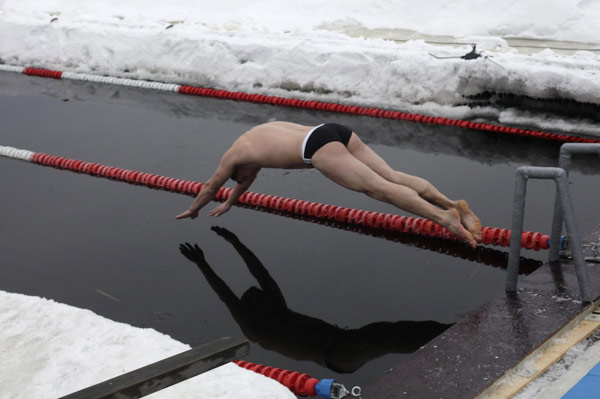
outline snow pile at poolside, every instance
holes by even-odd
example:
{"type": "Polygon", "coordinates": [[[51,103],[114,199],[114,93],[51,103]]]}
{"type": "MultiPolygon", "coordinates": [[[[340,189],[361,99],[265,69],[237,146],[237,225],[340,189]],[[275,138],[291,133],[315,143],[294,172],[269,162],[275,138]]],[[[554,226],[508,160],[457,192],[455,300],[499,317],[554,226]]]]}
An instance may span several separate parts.
{"type": "MultiPolygon", "coordinates": [[[[187,345],[181,343],[152,329],[142,329],[109,320],[88,311],[45,299],[0,291],[0,351],[2,355],[0,362],[0,397],[4,399],[54,399],[95,384],[124,373],[190,349],[187,345]]],[[[187,398],[236,399],[241,398],[270,399],[296,398],[289,390],[275,381],[230,363],[223,366],[149,396],[148,398],[174,399],[187,398]]]]}
{"type": "Polygon", "coordinates": [[[600,105],[599,52],[579,51],[565,54],[547,49],[536,53],[525,54],[507,45],[506,39],[511,37],[596,43],[600,49],[600,31],[594,27],[600,18],[600,2],[585,0],[567,0],[559,2],[498,0],[494,4],[464,0],[432,0],[417,2],[393,2],[377,0],[368,3],[352,0],[279,2],[275,0],[202,2],[178,0],[162,4],[148,3],[141,0],[73,1],[61,0],[0,0],[0,58],[3,63],[190,84],[239,91],[380,107],[458,118],[480,117],[546,128],[600,134],[600,129],[585,121],[542,117],[527,112],[483,107],[475,109],[464,106],[466,96],[491,91],[543,98],[565,98],[600,105]],[[402,43],[375,38],[385,32],[419,38],[423,35],[448,35],[463,43],[477,42],[494,60],[438,60],[428,54],[464,55],[471,46],[442,47],[415,40],[402,43]],[[363,37],[349,36],[348,31],[362,32],[363,37]]]}

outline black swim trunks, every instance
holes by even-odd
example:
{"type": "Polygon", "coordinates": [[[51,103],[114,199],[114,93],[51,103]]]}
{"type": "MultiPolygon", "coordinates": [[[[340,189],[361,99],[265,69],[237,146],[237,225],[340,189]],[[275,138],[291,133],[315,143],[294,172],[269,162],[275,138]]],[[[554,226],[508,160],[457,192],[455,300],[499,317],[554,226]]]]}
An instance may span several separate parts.
{"type": "Polygon", "coordinates": [[[316,151],[329,142],[337,141],[347,146],[348,143],[352,134],[352,130],[342,125],[334,123],[325,123],[327,124],[322,124],[314,128],[308,133],[303,142],[302,149],[302,156],[305,163],[312,165],[311,159],[316,151]]]}

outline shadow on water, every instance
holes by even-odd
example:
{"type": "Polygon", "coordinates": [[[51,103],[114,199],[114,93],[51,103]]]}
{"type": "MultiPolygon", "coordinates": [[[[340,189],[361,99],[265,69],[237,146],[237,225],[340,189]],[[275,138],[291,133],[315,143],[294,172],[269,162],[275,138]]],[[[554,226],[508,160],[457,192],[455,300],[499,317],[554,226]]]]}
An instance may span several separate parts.
{"type": "Polygon", "coordinates": [[[227,307],[247,338],[264,348],[294,359],[311,361],[338,373],[353,373],[370,361],[389,353],[412,353],[451,326],[433,321],[418,321],[376,322],[354,329],[346,329],[317,318],[292,311],[288,306],[280,289],[263,264],[238,238],[235,234],[220,226],[211,229],[233,246],[261,287],[251,286],[239,299],[229,287],[213,270],[205,259],[204,254],[197,244],[180,244],[180,251],[188,259],[197,265],[212,288],[227,307]]]}
{"type": "MultiPolygon", "coordinates": [[[[474,249],[463,242],[435,237],[391,231],[380,228],[374,228],[324,219],[306,215],[300,215],[283,211],[277,211],[250,205],[236,205],[245,208],[249,208],[298,220],[317,224],[333,228],[387,240],[430,251],[455,257],[501,269],[507,269],[508,261],[508,252],[502,251],[479,245],[474,249]]],[[[539,268],[544,263],[539,260],[521,257],[519,264],[519,274],[529,275],[539,268]]]]}

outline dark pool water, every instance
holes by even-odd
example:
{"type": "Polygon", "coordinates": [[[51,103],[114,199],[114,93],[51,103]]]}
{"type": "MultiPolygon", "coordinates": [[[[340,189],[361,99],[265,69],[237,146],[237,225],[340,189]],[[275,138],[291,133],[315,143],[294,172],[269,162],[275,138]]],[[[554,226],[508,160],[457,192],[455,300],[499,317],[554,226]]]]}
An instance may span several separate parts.
{"type": "MultiPolygon", "coordinates": [[[[335,378],[348,385],[366,385],[452,323],[503,292],[505,251],[480,250],[402,236],[380,237],[238,207],[219,219],[206,216],[208,209],[195,221],[176,221],[173,216],[188,207],[191,197],[1,158],[2,194],[0,198],[0,290],[44,297],[90,310],[111,319],[140,327],[150,327],[195,347],[222,336],[247,337],[251,342],[249,361],[305,372],[319,378],[335,378]],[[188,254],[196,263],[180,253],[180,244],[197,244],[204,254],[205,262],[196,253],[188,254]],[[468,260],[485,258],[490,265],[468,260]]],[[[556,143],[447,128],[198,98],[140,90],[36,78],[0,73],[0,145],[4,145],[168,176],[203,181],[212,174],[222,154],[236,137],[255,124],[277,119],[315,125],[327,120],[349,125],[396,169],[427,178],[450,197],[467,199],[486,226],[510,227],[515,168],[523,164],[555,165],[559,147],[556,143]]],[[[250,190],[374,211],[395,212],[392,207],[334,185],[312,170],[265,170],[250,190]]],[[[574,161],[571,187],[580,228],[584,233],[597,225],[598,177],[600,168],[595,158],[580,157],[574,161]]],[[[550,182],[530,181],[525,229],[549,233],[554,189],[550,182]]],[[[523,256],[542,261],[544,254],[524,251],[523,256]]]]}

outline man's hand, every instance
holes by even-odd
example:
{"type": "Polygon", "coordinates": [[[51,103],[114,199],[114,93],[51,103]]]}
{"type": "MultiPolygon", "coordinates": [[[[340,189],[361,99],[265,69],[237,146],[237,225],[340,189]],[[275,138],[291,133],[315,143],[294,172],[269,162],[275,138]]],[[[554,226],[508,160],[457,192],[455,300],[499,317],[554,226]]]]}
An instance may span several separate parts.
{"type": "Polygon", "coordinates": [[[177,219],[189,218],[194,219],[198,216],[198,211],[193,211],[188,209],[184,212],[180,214],[175,217],[177,219]]]}
{"type": "Polygon", "coordinates": [[[231,205],[226,202],[224,202],[209,212],[209,216],[217,216],[217,217],[227,212],[231,207],[231,205]]]}

